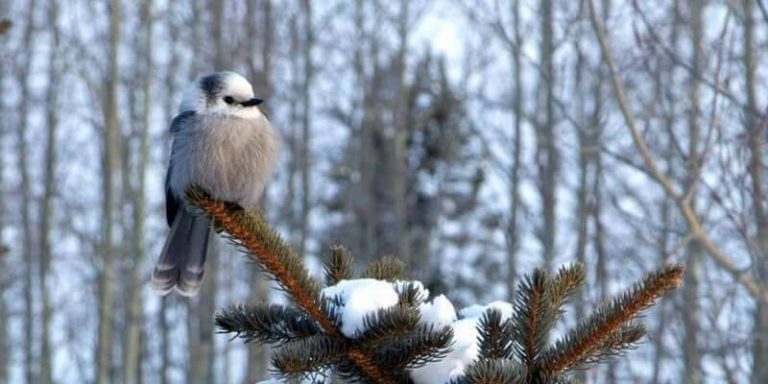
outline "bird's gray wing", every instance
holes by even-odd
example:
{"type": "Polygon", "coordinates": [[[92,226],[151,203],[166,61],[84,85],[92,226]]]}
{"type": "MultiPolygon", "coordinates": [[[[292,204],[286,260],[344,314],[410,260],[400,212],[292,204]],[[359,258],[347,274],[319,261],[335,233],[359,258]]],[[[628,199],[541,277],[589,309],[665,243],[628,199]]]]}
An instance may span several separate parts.
{"type": "Polygon", "coordinates": [[[172,121],[170,127],[170,132],[174,133],[178,132],[187,127],[190,122],[194,119],[195,115],[195,111],[185,111],[178,114],[172,121]]]}
{"type": "Polygon", "coordinates": [[[170,228],[173,224],[174,220],[182,203],[179,197],[175,196],[172,192],[170,187],[171,167],[169,167],[166,174],[165,187],[166,213],[167,223],[170,228]]]}
{"type": "MultiPolygon", "coordinates": [[[[173,194],[170,187],[170,181],[172,169],[173,169],[174,153],[176,149],[176,141],[175,139],[171,149],[171,154],[168,169],[166,174],[165,183],[166,211],[166,215],[168,226],[172,226],[175,218],[182,204],[181,197],[173,194]]],[[[170,126],[170,132],[173,134],[180,132],[191,124],[195,115],[195,111],[185,111],[176,116],[173,120],[170,126]]]]}
{"type": "MultiPolygon", "coordinates": [[[[165,181],[166,203],[166,213],[168,224],[171,229],[158,261],[153,271],[151,280],[153,288],[159,293],[164,295],[175,289],[179,293],[185,296],[194,296],[198,291],[202,283],[210,229],[210,224],[207,218],[196,216],[185,208],[185,204],[181,197],[174,194],[170,187],[170,180],[174,167],[175,155],[179,148],[178,142],[175,138],[171,150],[170,161],[165,181]]],[[[195,112],[183,112],[174,118],[171,124],[170,131],[175,135],[190,127],[193,122],[195,112]]]]}

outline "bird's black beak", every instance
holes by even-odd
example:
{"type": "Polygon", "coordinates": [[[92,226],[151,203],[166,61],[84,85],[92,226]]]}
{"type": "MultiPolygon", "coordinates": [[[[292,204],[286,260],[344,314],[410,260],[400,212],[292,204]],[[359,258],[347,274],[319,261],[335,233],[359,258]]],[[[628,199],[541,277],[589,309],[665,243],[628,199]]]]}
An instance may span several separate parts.
{"type": "Polygon", "coordinates": [[[256,98],[252,98],[246,101],[242,102],[241,101],[241,105],[245,107],[256,106],[262,103],[264,101],[261,99],[256,98]]]}

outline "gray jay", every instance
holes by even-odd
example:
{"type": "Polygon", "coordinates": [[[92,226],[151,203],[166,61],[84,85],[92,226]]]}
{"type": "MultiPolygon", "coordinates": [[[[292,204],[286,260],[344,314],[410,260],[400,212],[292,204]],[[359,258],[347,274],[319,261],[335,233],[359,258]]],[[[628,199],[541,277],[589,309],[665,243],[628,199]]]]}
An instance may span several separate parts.
{"type": "Polygon", "coordinates": [[[263,100],[255,98],[251,84],[244,77],[232,72],[218,72],[200,78],[187,87],[183,95],[178,114],[172,121],[170,129],[173,139],[170,160],[165,182],[166,200],[166,215],[170,231],[159,259],[152,273],[152,287],[162,296],[174,290],[185,296],[195,296],[202,283],[211,223],[207,218],[193,214],[184,199],[185,190],[192,185],[199,186],[218,200],[233,202],[247,209],[255,209],[267,182],[276,164],[280,145],[280,138],[258,106],[263,100]]]}

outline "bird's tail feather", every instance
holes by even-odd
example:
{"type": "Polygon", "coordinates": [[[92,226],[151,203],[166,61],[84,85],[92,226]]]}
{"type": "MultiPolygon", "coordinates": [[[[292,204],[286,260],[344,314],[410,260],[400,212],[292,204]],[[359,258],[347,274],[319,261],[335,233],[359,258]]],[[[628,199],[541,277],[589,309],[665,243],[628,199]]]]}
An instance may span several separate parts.
{"type": "Polygon", "coordinates": [[[184,296],[195,296],[202,285],[210,229],[209,220],[204,217],[193,215],[182,207],[177,214],[159,259],[153,271],[151,282],[153,289],[161,295],[165,295],[174,290],[184,296]]]}

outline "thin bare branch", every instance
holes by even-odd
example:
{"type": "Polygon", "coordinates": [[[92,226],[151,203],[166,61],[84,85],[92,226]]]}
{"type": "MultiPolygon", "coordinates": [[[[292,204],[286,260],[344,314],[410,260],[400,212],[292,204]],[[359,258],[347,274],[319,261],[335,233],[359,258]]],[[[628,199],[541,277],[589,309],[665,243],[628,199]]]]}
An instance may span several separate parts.
{"type": "Polygon", "coordinates": [[[754,298],[768,302],[768,294],[763,286],[752,278],[749,273],[740,267],[714,243],[702,225],[698,216],[694,211],[690,203],[690,199],[683,196],[677,190],[671,179],[660,169],[645,139],[639,131],[634,114],[629,106],[623,85],[618,75],[607,37],[597,15],[595,1],[589,0],[590,21],[603,53],[603,57],[609,70],[612,85],[617,98],[617,102],[622,113],[626,125],[649,173],[671,199],[675,201],[688,226],[689,232],[704,246],[715,262],[742,284],[754,298]]]}

